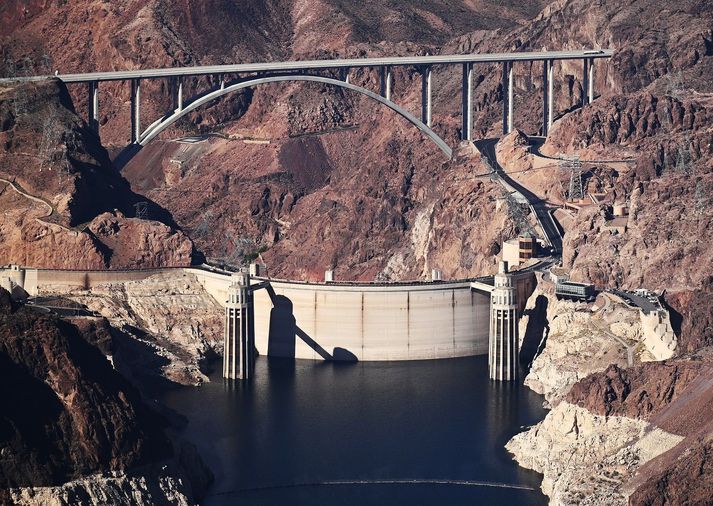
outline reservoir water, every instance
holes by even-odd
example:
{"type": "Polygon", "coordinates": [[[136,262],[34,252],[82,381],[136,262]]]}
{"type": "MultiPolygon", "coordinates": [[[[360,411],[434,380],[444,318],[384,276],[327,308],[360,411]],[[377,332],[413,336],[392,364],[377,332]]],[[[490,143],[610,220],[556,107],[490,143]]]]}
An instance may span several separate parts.
{"type": "Polygon", "coordinates": [[[520,385],[499,384],[488,380],[487,357],[405,362],[331,363],[258,357],[253,381],[248,385],[224,382],[218,370],[211,378],[211,382],[198,388],[187,387],[161,394],[162,402],[189,420],[181,435],[194,442],[216,478],[204,505],[316,504],[321,505],[413,504],[547,504],[539,489],[541,475],[517,466],[503,446],[511,436],[545,417],[541,396],[520,385]]]}

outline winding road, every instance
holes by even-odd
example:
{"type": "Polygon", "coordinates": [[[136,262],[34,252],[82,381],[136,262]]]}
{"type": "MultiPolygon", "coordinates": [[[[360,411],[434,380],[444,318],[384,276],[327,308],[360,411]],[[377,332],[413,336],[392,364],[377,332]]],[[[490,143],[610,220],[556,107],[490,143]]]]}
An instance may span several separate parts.
{"type": "Polygon", "coordinates": [[[552,247],[552,256],[556,257],[560,257],[562,252],[562,234],[552,215],[554,209],[549,206],[547,202],[543,200],[509,176],[498,162],[496,154],[496,145],[499,139],[486,139],[475,143],[482,155],[486,157],[494,169],[496,177],[517,191],[529,204],[536,216],[538,222],[542,230],[552,247]]]}

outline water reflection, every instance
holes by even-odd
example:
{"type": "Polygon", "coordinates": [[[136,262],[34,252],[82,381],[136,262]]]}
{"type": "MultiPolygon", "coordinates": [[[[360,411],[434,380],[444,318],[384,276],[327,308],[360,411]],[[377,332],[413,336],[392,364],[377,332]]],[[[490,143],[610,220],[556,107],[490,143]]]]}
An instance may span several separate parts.
{"type": "Polygon", "coordinates": [[[486,357],[434,361],[342,364],[259,357],[253,382],[249,386],[225,384],[218,375],[211,384],[167,393],[163,401],[190,419],[184,435],[197,443],[209,466],[213,469],[217,479],[206,504],[383,504],[391,502],[422,504],[470,504],[503,501],[520,504],[544,504],[544,498],[539,492],[540,475],[517,467],[502,445],[523,426],[538,422],[544,415],[540,397],[519,385],[501,384],[488,380],[486,357]],[[532,490],[483,486],[475,482],[518,485],[532,490]]]}

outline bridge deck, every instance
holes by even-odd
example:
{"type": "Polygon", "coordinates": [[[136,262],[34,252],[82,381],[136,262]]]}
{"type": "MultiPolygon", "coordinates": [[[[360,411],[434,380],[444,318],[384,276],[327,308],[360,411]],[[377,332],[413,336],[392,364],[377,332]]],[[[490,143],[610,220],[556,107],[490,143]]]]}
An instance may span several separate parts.
{"type": "MultiPolygon", "coordinates": [[[[445,64],[472,63],[495,63],[499,62],[559,60],[609,58],[614,54],[612,50],[604,49],[602,50],[582,50],[566,51],[470,54],[367,58],[251,63],[152,69],[63,74],[56,76],[66,83],[122,80],[139,78],[143,79],[201,75],[264,72],[292,72],[346,68],[396,66],[423,66],[445,64]]],[[[12,81],[28,81],[45,79],[52,76],[37,76],[0,79],[0,83],[12,81]]]]}

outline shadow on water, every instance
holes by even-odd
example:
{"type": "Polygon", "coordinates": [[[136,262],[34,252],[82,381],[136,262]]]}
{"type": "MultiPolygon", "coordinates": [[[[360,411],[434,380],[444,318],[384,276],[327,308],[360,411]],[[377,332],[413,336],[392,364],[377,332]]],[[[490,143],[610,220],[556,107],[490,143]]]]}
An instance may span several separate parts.
{"type": "Polygon", "coordinates": [[[289,298],[283,295],[271,295],[273,307],[271,310],[268,339],[268,357],[295,358],[296,338],[301,339],[325,361],[358,362],[357,357],[347,349],[336,346],[331,354],[298,326],[293,311],[293,303],[289,298]]]}

